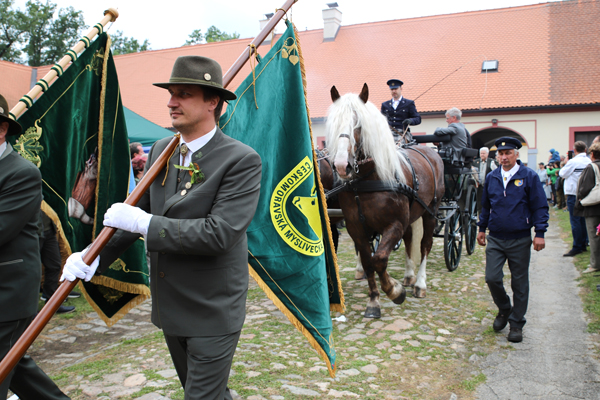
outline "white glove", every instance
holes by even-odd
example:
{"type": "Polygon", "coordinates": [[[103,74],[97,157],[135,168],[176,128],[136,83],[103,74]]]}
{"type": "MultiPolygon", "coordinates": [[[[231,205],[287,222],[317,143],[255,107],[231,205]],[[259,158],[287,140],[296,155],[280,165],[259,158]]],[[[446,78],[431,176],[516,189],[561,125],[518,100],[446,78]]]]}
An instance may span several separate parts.
{"type": "Polygon", "coordinates": [[[124,230],[129,232],[138,233],[145,235],[147,234],[149,225],[152,215],[147,213],[140,208],[121,203],[114,203],[107,211],[104,216],[103,225],[124,230]]]}
{"type": "Polygon", "coordinates": [[[100,258],[98,255],[91,265],[87,265],[82,259],[83,255],[88,251],[85,249],[81,252],[77,252],[70,255],[65,264],[62,275],[60,279],[61,282],[65,280],[73,281],[77,278],[81,279],[85,279],[85,281],[89,281],[94,275],[99,264],[100,258]]]}

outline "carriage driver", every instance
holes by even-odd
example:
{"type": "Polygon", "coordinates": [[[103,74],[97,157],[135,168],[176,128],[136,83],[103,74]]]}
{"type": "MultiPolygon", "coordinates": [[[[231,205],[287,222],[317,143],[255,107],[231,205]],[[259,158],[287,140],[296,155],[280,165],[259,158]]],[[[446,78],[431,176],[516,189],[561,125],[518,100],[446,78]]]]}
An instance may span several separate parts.
{"type": "Polygon", "coordinates": [[[545,193],[539,178],[533,170],[524,166],[518,158],[518,149],[522,147],[520,140],[510,137],[502,137],[495,142],[501,166],[487,175],[483,189],[482,210],[478,224],[479,230],[477,241],[482,247],[486,245],[486,229],[490,232],[487,238],[485,278],[493,300],[499,310],[493,325],[494,331],[501,331],[510,322],[510,328],[507,340],[513,342],[522,342],[522,329],[526,322],[525,315],[528,306],[529,284],[529,267],[532,242],[534,250],[539,251],[545,247],[544,235],[548,226],[549,213],[545,193]],[[511,285],[513,293],[513,305],[506,292],[503,283],[503,267],[507,259],[511,276],[511,285]],[[536,235],[532,241],[531,232],[533,226],[536,235]]]}
{"type": "Polygon", "coordinates": [[[386,82],[391,91],[392,99],[381,104],[381,113],[387,117],[389,125],[393,130],[395,140],[399,139],[399,133],[403,132],[405,128],[410,132],[409,125],[419,125],[421,122],[421,118],[416,108],[414,101],[404,98],[401,94],[403,82],[397,79],[391,79],[386,82]],[[394,132],[395,129],[398,133],[394,132]]]}

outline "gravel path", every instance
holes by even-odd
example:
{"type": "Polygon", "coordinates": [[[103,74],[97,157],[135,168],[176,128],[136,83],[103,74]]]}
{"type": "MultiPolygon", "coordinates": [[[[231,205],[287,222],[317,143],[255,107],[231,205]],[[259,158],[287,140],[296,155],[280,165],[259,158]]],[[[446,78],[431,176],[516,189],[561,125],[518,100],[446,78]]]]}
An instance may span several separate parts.
{"type": "Polygon", "coordinates": [[[487,357],[481,366],[487,378],[487,382],[479,387],[477,393],[479,399],[543,399],[547,400],[600,399],[600,364],[591,356],[596,345],[593,337],[588,332],[576,279],[580,275],[570,258],[561,256],[570,248],[559,238],[559,229],[552,223],[546,236],[546,249],[532,255],[530,274],[531,289],[527,323],[524,328],[524,339],[522,343],[510,344],[504,336],[497,340],[501,343],[514,347],[513,351],[497,352],[487,357]]]}

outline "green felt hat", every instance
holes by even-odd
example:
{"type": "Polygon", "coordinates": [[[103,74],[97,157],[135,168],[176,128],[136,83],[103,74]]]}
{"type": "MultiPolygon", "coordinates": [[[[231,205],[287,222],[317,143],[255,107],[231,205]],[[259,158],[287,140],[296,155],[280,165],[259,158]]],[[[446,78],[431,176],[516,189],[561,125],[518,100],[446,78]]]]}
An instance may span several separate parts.
{"type": "Polygon", "coordinates": [[[215,61],[209,58],[200,56],[179,56],[175,62],[169,82],[163,83],[153,83],[153,85],[163,88],[168,89],[170,85],[177,84],[199,85],[212,88],[218,91],[224,100],[234,100],[237,98],[234,93],[224,88],[222,84],[222,70],[219,64],[215,61]]]}
{"type": "Polygon", "coordinates": [[[8,104],[5,98],[0,94],[0,122],[8,122],[9,124],[7,135],[16,135],[20,133],[22,129],[21,125],[16,121],[10,118],[8,104]]]}

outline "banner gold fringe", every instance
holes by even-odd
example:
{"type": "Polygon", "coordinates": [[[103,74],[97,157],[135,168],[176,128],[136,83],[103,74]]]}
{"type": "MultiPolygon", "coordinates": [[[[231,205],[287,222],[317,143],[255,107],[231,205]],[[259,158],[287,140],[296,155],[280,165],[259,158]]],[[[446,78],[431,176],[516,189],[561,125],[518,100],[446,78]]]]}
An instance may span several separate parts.
{"type": "MultiPolygon", "coordinates": [[[[332,239],[332,234],[330,226],[330,221],[327,212],[327,207],[324,190],[320,177],[320,172],[316,174],[323,210],[325,210],[325,228],[327,229],[329,242],[332,253],[338,285],[338,290],[340,297],[340,304],[330,304],[330,311],[341,312],[341,313],[345,312],[345,300],[340,278],[337,256],[332,239]]],[[[306,111],[308,119],[311,143],[311,147],[313,151],[313,156],[314,170],[319,171],[317,156],[314,147],[314,143],[307,94],[307,85],[306,74],[299,36],[296,26],[292,22],[297,45],[303,85],[306,108],[306,111]]]]}
{"type": "Polygon", "coordinates": [[[326,363],[329,373],[332,378],[335,378],[335,373],[337,369],[337,366],[332,367],[330,362],[328,356],[322,348],[320,344],[315,340],[313,336],[304,326],[288,309],[274,293],[267,284],[263,281],[250,264],[248,264],[249,272],[252,277],[257,283],[260,288],[264,291],[267,296],[275,305],[288,319],[295,327],[299,331],[303,334],[310,344],[317,352],[326,363]]]}
{"type": "Polygon", "coordinates": [[[52,220],[55,225],[57,229],[56,233],[60,251],[61,259],[61,273],[67,258],[72,252],[68,241],[65,234],[60,220],[56,212],[44,201],[42,201],[41,210],[52,220]]]}
{"type": "Polygon", "coordinates": [[[136,285],[122,282],[106,277],[101,276],[97,277],[93,277],[91,281],[93,283],[113,288],[122,291],[128,291],[131,293],[140,293],[139,295],[130,301],[114,315],[109,318],[90,297],[81,281],[78,283],[78,287],[81,291],[88,302],[101,319],[105,322],[108,327],[112,326],[122,318],[127,315],[129,311],[150,298],[150,289],[143,285],[136,285]],[[120,289],[121,286],[124,289],[120,289]]]}
{"type": "MultiPolygon", "coordinates": [[[[108,62],[110,53],[111,39],[109,35],[107,35],[107,41],[104,49],[102,69],[100,104],[99,116],[98,137],[98,166],[102,166],[102,150],[103,140],[104,118],[104,113],[106,92],[107,72],[108,62]]],[[[97,216],[98,212],[99,184],[97,184],[95,194],[95,211],[94,215],[97,216]]],[[[94,221],[92,233],[92,241],[96,239],[97,218],[94,218],[94,221]]],[[[98,176],[100,173],[100,167],[98,170],[98,176]]],[[[100,182],[99,175],[97,181],[100,182]]]]}
{"type": "MultiPolygon", "coordinates": [[[[107,317],[87,293],[84,286],[81,281],[78,284],[78,288],[83,294],[85,298],[103,321],[110,327],[120,320],[132,309],[151,297],[150,290],[148,287],[142,284],[135,284],[127,283],[103,276],[94,276],[90,282],[124,292],[138,294],[138,296],[133,299],[128,303],[112,317],[107,317]]],[[[61,273],[67,258],[72,252],[68,241],[65,235],[59,218],[55,211],[44,201],[42,201],[41,210],[47,214],[54,223],[57,228],[57,234],[61,256],[61,273]]]]}

